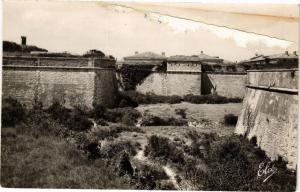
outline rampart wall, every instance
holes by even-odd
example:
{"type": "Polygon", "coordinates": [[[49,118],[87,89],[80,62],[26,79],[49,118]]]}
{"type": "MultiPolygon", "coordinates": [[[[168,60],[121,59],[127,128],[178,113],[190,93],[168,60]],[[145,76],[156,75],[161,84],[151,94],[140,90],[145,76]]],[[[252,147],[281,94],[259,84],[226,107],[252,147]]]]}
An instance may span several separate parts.
{"type": "Polygon", "coordinates": [[[214,87],[218,95],[227,97],[232,98],[234,97],[243,98],[245,94],[245,87],[246,73],[216,73],[208,72],[210,73],[202,72],[169,72],[154,72],[152,73],[136,86],[136,90],[144,94],[148,92],[153,93],[159,95],[176,95],[183,96],[189,94],[198,95],[211,94],[214,87]]]}
{"type": "Polygon", "coordinates": [[[211,94],[214,88],[218,95],[230,98],[238,97],[239,98],[243,98],[245,94],[245,89],[246,73],[231,72],[233,73],[225,72],[220,73],[214,72],[204,72],[206,73],[202,73],[202,86],[201,84],[202,89],[201,93],[204,94],[211,94]]]}
{"type": "Polygon", "coordinates": [[[188,94],[192,94],[197,95],[201,94],[201,73],[188,73],[178,72],[180,73],[172,72],[153,72],[148,76],[139,84],[136,86],[136,90],[141,93],[153,93],[157,95],[176,95],[183,96],[188,94]]]}
{"type": "Polygon", "coordinates": [[[244,135],[250,139],[256,140],[257,145],[262,148],[271,159],[277,159],[280,155],[284,160],[288,161],[288,167],[294,169],[296,168],[297,160],[297,137],[298,115],[298,69],[267,69],[263,70],[250,70],[247,72],[246,91],[246,95],[244,99],[243,106],[236,128],[235,133],[244,135]]]}
{"type": "Polygon", "coordinates": [[[113,105],[117,89],[116,84],[116,80],[114,66],[114,60],[102,60],[102,64],[99,59],[96,68],[95,65],[95,59],[81,58],[71,58],[17,57],[3,57],[2,88],[2,98],[12,97],[17,99],[29,107],[32,107],[35,103],[40,102],[46,107],[50,106],[54,101],[58,101],[68,107],[72,107],[82,105],[92,108],[94,102],[109,106],[113,105]]]}

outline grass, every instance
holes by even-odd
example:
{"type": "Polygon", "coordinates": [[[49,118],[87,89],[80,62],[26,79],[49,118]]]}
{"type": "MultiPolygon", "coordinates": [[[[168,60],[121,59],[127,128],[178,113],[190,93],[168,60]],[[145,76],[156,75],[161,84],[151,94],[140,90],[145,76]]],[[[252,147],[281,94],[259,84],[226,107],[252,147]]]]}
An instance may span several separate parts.
{"type": "Polygon", "coordinates": [[[100,159],[96,161],[89,161],[83,153],[72,145],[59,137],[46,135],[40,135],[37,139],[28,133],[22,134],[15,129],[33,129],[36,127],[25,127],[21,125],[19,127],[9,128],[3,128],[2,133],[1,146],[1,185],[4,187],[29,188],[92,188],[105,189],[122,188],[126,189],[130,188],[130,185],[126,184],[122,179],[116,176],[112,169],[108,167],[106,162],[100,159]],[[9,134],[7,134],[8,132],[14,132],[9,134]]]}

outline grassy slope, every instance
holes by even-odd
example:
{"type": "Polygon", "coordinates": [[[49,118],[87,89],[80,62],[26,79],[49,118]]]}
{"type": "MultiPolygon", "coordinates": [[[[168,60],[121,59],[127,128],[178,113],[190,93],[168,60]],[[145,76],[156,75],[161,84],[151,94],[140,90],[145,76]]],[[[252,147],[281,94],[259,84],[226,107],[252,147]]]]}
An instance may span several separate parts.
{"type": "MultiPolygon", "coordinates": [[[[126,184],[120,179],[110,170],[106,166],[104,161],[100,159],[93,162],[87,160],[87,157],[69,143],[57,137],[51,136],[41,136],[34,138],[33,135],[16,133],[15,128],[2,128],[1,149],[1,183],[2,187],[43,188],[87,188],[110,189],[120,188],[124,189],[128,189],[130,186],[126,184]]],[[[25,127],[20,127],[17,129],[21,129],[25,127]]]]}

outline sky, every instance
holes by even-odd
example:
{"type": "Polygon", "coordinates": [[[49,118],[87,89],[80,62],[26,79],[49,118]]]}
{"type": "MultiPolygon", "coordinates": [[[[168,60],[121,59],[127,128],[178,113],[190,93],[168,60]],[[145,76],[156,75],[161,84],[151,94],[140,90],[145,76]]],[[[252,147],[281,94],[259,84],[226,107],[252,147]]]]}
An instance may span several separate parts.
{"type": "Polygon", "coordinates": [[[3,18],[3,39],[20,43],[22,34],[27,36],[27,44],[39,46],[53,52],[67,51],[73,53],[82,54],[91,49],[97,49],[120,60],[125,56],[133,55],[135,51],[142,52],[149,51],[157,53],[165,52],[167,56],[176,55],[193,55],[198,54],[202,51],[207,54],[220,57],[232,61],[239,61],[252,57],[255,53],[266,54],[272,54],[298,50],[298,36],[299,28],[298,5],[232,4],[168,3],[118,3],[96,2],[21,1],[8,0],[3,2],[4,11],[3,18]]]}

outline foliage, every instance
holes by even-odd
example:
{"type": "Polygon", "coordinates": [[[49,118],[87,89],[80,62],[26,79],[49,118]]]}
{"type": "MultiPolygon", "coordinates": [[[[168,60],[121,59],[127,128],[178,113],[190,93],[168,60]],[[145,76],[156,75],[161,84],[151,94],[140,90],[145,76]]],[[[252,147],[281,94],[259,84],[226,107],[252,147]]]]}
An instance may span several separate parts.
{"type": "Polygon", "coordinates": [[[143,116],[141,122],[141,126],[185,126],[187,125],[187,121],[184,119],[176,119],[172,117],[170,118],[165,117],[163,118],[160,117],[147,114],[148,115],[143,116]]]}
{"type": "Polygon", "coordinates": [[[236,125],[238,120],[238,116],[237,116],[233,114],[226,114],[224,117],[224,124],[227,125],[235,126],[236,125]]]}
{"type": "Polygon", "coordinates": [[[10,97],[2,100],[2,110],[1,114],[2,124],[3,127],[14,126],[19,123],[25,119],[26,113],[25,109],[22,104],[17,101],[17,100],[10,97]]]}
{"type": "Polygon", "coordinates": [[[180,109],[175,109],[175,111],[176,115],[180,115],[182,117],[180,118],[186,119],[186,110],[188,109],[182,109],[178,108],[180,109]]]}
{"type": "Polygon", "coordinates": [[[227,98],[222,96],[216,95],[185,95],[183,98],[184,101],[197,104],[217,104],[234,103],[238,103],[242,102],[242,99],[238,98],[227,98]]]}
{"type": "Polygon", "coordinates": [[[136,125],[134,124],[138,121],[136,120],[142,115],[137,110],[130,107],[120,108],[108,109],[101,105],[97,105],[94,107],[94,111],[92,113],[95,118],[98,119],[106,120],[112,122],[120,122],[126,125],[136,125]]]}
{"type": "Polygon", "coordinates": [[[118,159],[120,155],[124,152],[126,152],[128,155],[133,156],[137,154],[136,150],[138,146],[139,148],[139,144],[135,142],[127,141],[113,141],[103,146],[101,150],[101,156],[105,158],[111,159],[116,158],[118,159]]]}
{"type": "Polygon", "coordinates": [[[84,131],[90,129],[93,124],[88,118],[88,113],[86,112],[82,109],[76,106],[73,110],[69,109],[68,109],[63,106],[58,102],[54,102],[46,111],[51,114],[54,119],[59,121],[62,124],[71,130],[78,131],[84,131]]]}
{"type": "MultiPolygon", "coordinates": [[[[136,167],[134,177],[133,176],[134,181],[136,184],[136,188],[139,189],[161,189],[166,188],[168,187],[161,182],[164,180],[169,179],[168,177],[160,165],[153,164],[149,164],[142,162],[144,163],[136,163],[136,167]]],[[[171,187],[173,186],[168,186],[171,187]]]]}
{"type": "Polygon", "coordinates": [[[94,132],[92,132],[93,137],[94,137],[98,140],[111,139],[116,138],[118,137],[120,133],[125,132],[132,132],[143,133],[142,129],[141,129],[137,127],[130,126],[118,125],[114,125],[107,127],[103,127],[99,128],[94,132]]]}
{"type": "Polygon", "coordinates": [[[157,158],[162,160],[165,162],[167,162],[169,160],[174,163],[183,164],[184,162],[184,154],[182,150],[176,147],[176,144],[175,144],[169,139],[165,137],[155,136],[157,135],[153,135],[148,139],[148,143],[146,147],[145,148],[145,156],[148,156],[154,159],[157,158]]]}
{"type": "Polygon", "coordinates": [[[157,95],[153,93],[148,93],[144,94],[134,91],[127,91],[119,93],[120,97],[120,98],[125,99],[119,105],[121,107],[127,106],[131,106],[136,107],[137,105],[144,104],[148,104],[167,103],[172,104],[179,103],[183,101],[196,104],[217,104],[234,103],[238,103],[242,102],[242,98],[229,98],[221,96],[215,95],[193,95],[189,94],[182,97],[177,95],[167,96],[157,95]]]}
{"type": "MultiPolygon", "coordinates": [[[[133,188],[128,184],[114,172],[112,167],[105,160],[99,159],[92,161],[88,160],[86,156],[72,144],[54,134],[42,132],[44,122],[40,122],[40,126],[38,127],[30,121],[26,121],[27,124],[22,124],[18,125],[14,128],[3,128],[1,138],[1,184],[3,187],[26,188],[77,188],[120,189],[133,188]],[[36,132],[37,128],[40,131],[36,132]]],[[[55,129],[58,124],[47,121],[48,126],[47,130],[55,129]]],[[[46,117],[53,120],[52,117],[46,114],[46,117]]],[[[41,120],[44,121],[43,117],[41,120]]]]}

